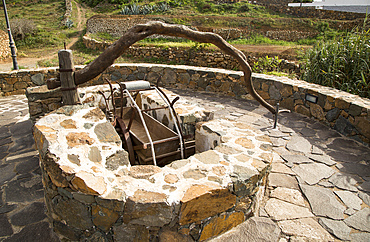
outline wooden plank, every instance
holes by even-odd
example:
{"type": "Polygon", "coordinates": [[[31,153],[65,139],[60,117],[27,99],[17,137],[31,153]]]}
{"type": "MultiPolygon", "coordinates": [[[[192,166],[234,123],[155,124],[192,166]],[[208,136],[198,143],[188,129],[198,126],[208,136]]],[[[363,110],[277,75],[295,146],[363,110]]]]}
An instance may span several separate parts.
{"type": "Polygon", "coordinates": [[[79,97],[77,91],[74,79],[74,68],[72,52],[71,50],[63,50],[65,49],[58,51],[59,65],[60,74],[61,86],[63,100],[63,104],[68,105],[75,105],[80,103],[79,97]]]}

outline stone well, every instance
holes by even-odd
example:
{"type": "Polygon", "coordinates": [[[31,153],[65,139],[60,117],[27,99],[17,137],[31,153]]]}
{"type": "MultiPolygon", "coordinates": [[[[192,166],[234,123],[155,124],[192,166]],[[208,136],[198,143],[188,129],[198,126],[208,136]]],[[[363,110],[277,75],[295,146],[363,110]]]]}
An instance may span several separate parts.
{"type": "MultiPolygon", "coordinates": [[[[96,94],[97,90],[107,90],[107,86],[97,86],[79,90],[83,105],[67,106],[62,107],[40,119],[34,126],[34,136],[39,153],[48,215],[55,231],[62,239],[96,241],[157,241],[166,241],[179,239],[179,241],[204,241],[227,231],[254,215],[264,194],[264,189],[269,171],[272,157],[269,140],[261,131],[255,130],[246,124],[228,120],[208,120],[212,115],[201,108],[186,102],[180,102],[174,106],[180,114],[183,126],[187,126],[187,132],[194,132],[197,153],[189,158],[175,161],[163,167],[148,165],[130,166],[127,151],[122,149],[122,142],[119,136],[100,108],[102,102],[96,94]]],[[[160,105],[153,94],[144,98],[147,105],[160,105]]],[[[155,114],[161,122],[165,114],[155,114]]]]}

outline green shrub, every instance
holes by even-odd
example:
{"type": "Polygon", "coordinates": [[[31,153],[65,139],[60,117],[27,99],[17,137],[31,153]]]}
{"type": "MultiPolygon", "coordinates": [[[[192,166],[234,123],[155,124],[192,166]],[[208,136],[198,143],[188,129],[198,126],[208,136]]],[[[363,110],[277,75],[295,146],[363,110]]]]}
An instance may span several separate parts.
{"type": "MultiPolygon", "coordinates": [[[[331,87],[364,97],[370,98],[370,29],[365,30],[364,28],[361,30],[355,30],[329,41],[327,40],[318,42],[314,47],[306,53],[304,71],[302,77],[305,81],[331,87]]],[[[364,27],[366,22],[368,20],[365,20],[364,27]]]]}
{"type": "Polygon", "coordinates": [[[252,71],[255,72],[262,73],[266,74],[270,72],[276,72],[280,71],[279,68],[279,64],[280,64],[282,60],[277,56],[273,57],[265,56],[266,57],[261,57],[256,61],[254,63],[252,67],[252,71]]]}

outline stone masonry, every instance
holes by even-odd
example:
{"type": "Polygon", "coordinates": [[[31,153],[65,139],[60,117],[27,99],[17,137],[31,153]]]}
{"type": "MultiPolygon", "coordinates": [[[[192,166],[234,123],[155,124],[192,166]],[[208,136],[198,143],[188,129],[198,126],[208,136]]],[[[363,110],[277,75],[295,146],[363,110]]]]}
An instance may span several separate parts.
{"type": "MultiPolygon", "coordinates": [[[[196,149],[199,153],[186,159],[174,161],[162,168],[150,165],[140,166],[130,166],[126,152],[121,147],[122,142],[113,127],[106,119],[97,102],[90,102],[89,105],[64,106],[40,119],[35,125],[34,136],[39,153],[48,215],[52,222],[55,231],[62,237],[75,240],[98,238],[103,234],[107,234],[117,241],[138,240],[148,241],[158,237],[162,239],[170,234],[190,240],[203,241],[218,235],[242,223],[259,209],[259,204],[262,200],[272,157],[272,146],[269,137],[247,125],[231,120],[213,120],[196,125],[196,149]]],[[[175,108],[194,115],[200,112],[195,106],[180,104],[175,108]]]]}
{"type": "MultiPolygon", "coordinates": [[[[279,101],[282,107],[315,119],[335,129],[344,135],[365,143],[370,143],[370,103],[369,99],[364,98],[331,88],[292,79],[261,74],[253,74],[253,83],[258,93],[266,100],[274,105],[279,101]],[[317,96],[317,103],[312,103],[306,100],[306,94],[317,96]]],[[[115,64],[84,86],[103,84],[103,79],[107,78],[113,82],[122,80],[127,81],[144,79],[154,84],[161,75],[161,86],[219,93],[243,99],[251,99],[242,80],[242,72],[219,69],[183,66],[158,65],[154,64],[115,64]]],[[[29,99],[30,115],[33,120],[59,107],[61,102],[61,94],[58,89],[49,91],[45,86],[31,88],[26,92],[29,99]]],[[[23,78],[29,78],[26,72],[20,72],[20,75],[15,72],[10,72],[4,79],[0,79],[3,83],[10,79],[16,81],[23,78]]],[[[31,80],[37,75],[43,78],[57,72],[55,68],[49,68],[42,71],[42,73],[32,72],[31,80]]]]}

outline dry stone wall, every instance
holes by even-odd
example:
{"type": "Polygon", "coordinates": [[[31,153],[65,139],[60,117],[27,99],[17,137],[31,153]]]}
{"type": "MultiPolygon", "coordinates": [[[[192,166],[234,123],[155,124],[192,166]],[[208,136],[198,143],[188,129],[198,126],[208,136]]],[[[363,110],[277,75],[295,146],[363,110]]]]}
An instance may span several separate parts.
{"type": "MultiPolygon", "coordinates": [[[[361,142],[370,144],[370,100],[335,89],[288,78],[272,76],[254,73],[252,76],[254,85],[258,93],[265,99],[274,105],[278,102],[280,102],[281,107],[300,113],[313,118],[335,129],[346,136],[353,138],[361,142]],[[317,103],[312,103],[306,100],[306,94],[314,95],[317,99],[317,103]]],[[[104,84],[104,78],[114,81],[146,80],[155,84],[159,76],[161,77],[161,86],[221,93],[227,95],[244,99],[253,99],[248,93],[243,80],[243,72],[220,69],[185,66],[177,66],[150,64],[115,64],[110,67],[99,76],[84,85],[87,86],[104,84]]],[[[40,87],[27,89],[27,94],[29,101],[30,114],[32,119],[36,119],[60,106],[61,94],[59,89],[50,91],[44,86],[40,87]]],[[[56,68],[43,70],[43,75],[56,72],[56,68]]],[[[6,75],[16,76],[17,71],[6,75]]],[[[37,72],[31,72],[34,77],[37,72]]],[[[82,66],[76,66],[78,70],[82,66]]],[[[24,72],[21,76],[27,76],[24,72]]]]}

